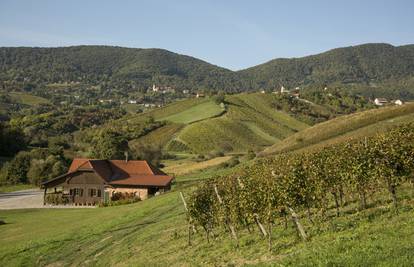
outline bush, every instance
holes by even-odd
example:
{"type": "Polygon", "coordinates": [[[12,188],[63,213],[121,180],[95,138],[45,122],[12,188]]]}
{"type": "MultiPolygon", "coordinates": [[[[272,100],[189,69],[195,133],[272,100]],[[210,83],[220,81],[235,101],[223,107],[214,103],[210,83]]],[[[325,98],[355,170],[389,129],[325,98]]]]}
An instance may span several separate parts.
{"type": "Polygon", "coordinates": [[[256,157],[256,153],[252,150],[249,150],[246,156],[247,161],[248,160],[251,160],[255,158],[256,157]]]}
{"type": "Polygon", "coordinates": [[[57,205],[65,205],[69,203],[69,199],[66,197],[64,197],[62,192],[58,192],[60,193],[50,193],[46,194],[45,198],[45,202],[48,204],[57,205]]]}

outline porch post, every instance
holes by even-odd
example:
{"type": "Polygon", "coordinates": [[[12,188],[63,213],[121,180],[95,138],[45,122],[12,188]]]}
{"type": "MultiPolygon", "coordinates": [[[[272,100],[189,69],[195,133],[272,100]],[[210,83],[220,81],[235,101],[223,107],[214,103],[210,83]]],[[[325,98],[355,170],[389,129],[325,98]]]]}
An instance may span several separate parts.
{"type": "Polygon", "coordinates": [[[46,200],[45,199],[46,195],[47,187],[45,187],[44,192],[44,198],[43,196],[44,201],[43,205],[46,205],[46,200]]]}

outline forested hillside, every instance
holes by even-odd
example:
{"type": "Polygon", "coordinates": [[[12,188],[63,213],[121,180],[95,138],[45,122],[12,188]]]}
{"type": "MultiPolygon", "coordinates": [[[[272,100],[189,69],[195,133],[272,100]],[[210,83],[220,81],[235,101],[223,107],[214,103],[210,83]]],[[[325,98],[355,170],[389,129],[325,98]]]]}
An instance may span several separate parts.
{"type": "Polygon", "coordinates": [[[153,84],[176,87],[181,89],[190,88],[225,89],[230,92],[232,87],[238,83],[237,75],[229,70],[215,66],[201,60],[188,56],[181,55],[161,49],[142,49],[101,46],[72,46],[74,47],[50,48],[0,48],[0,80],[26,84],[75,83],[102,84],[111,86],[116,88],[121,87],[125,89],[146,89],[153,84]]]}
{"type": "Polygon", "coordinates": [[[0,84],[5,89],[31,89],[50,84],[75,84],[98,85],[110,90],[120,90],[124,92],[145,91],[154,84],[181,89],[234,92],[263,89],[279,89],[282,85],[289,88],[296,87],[335,85],[371,95],[414,98],[414,45],[410,45],[395,47],[388,44],[366,44],[362,45],[335,49],[319,54],[300,58],[284,59],[275,59],[260,65],[236,72],[222,68],[192,57],[181,55],[161,49],[145,49],[102,46],[80,46],[56,48],[0,48],[0,84]]]}

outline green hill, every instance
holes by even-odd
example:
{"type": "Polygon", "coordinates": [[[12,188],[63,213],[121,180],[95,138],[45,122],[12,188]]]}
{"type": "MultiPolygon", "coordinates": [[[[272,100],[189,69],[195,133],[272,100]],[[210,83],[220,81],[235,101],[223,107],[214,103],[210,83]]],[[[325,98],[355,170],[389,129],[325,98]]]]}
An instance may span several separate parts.
{"type": "Polygon", "coordinates": [[[225,96],[224,103],[216,104],[213,98],[193,98],[175,102],[166,106],[143,113],[137,114],[130,114],[122,118],[101,126],[113,128],[120,133],[124,132],[131,144],[140,143],[161,146],[165,151],[201,154],[213,152],[230,152],[243,153],[249,150],[259,151],[280,141],[295,133],[315,124],[345,113],[371,108],[372,106],[367,100],[359,97],[354,99],[339,93],[335,95],[325,91],[324,94],[329,94],[329,101],[322,101],[317,104],[302,98],[296,98],[288,94],[260,93],[244,93],[225,96]],[[141,134],[136,134],[135,129],[147,129],[141,134]]]}
{"type": "MultiPolygon", "coordinates": [[[[260,65],[240,71],[243,76],[266,88],[278,88],[282,85],[289,86],[297,86],[311,84],[317,84],[321,85],[326,84],[340,83],[345,84],[361,84],[380,83],[388,80],[407,79],[412,79],[414,72],[414,45],[410,45],[395,47],[388,44],[366,44],[361,45],[334,49],[320,54],[300,58],[284,59],[275,59],[260,65]]],[[[413,88],[405,88],[412,93],[413,88]]]]}
{"type": "Polygon", "coordinates": [[[308,149],[312,148],[340,142],[348,139],[371,135],[381,131],[385,131],[396,125],[407,122],[414,121],[414,103],[413,102],[398,106],[392,106],[365,111],[343,116],[318,124],[292,135],[270,147],[267,148],[260,154],[265,155],[301,149],[308,149]]]}
{"type": "Polygon", "coordinates": [[[144,91],[154,84],[173,87],[178,89],[207,90],[234,92],[279,88],[283,85],[290,88],[294,87],[321,86],[335,84],[367,93],[374,93],[395,97],[414,98],[414,45],[394,46],[387,44],[366,44],[335,49],[319,54],[300,58],[282,59],[275,59],[260,65],[236,72],[216,66],[195,58],[160,49],[146,49],[103,46],[79,46],[52,48],[6,47],[0,48],[0,82],[3,87],[22,87],[19,89],[31,89],[50,84],[82,84],[126,92],[144,91]]]}
{"type": "Polygon", "coordinates": [[[271,144],[309,126],[307,124],[282,111],[278,111],[275,106],[278,101],[278,97],[273,94],[259,94],[240,94],[226,97],[226,112],[221,116],[190,124],[181,130],[167,147],[170,150],[189,151],[195,153],[205,153],[211,151],[225,151],[242,152],[251,149],[255,150],[271,144]]]}
{"type": "Polygon", "coordinates": [[[176,88],[200,89],[205,88],[218,90],[223,89],[230,90],[238,81],[234,79],[235,74],[231,71],[189,56],[181,55],[162,49],[150,49],[128,48],[105,46],[74,46],[70,47],[48,48],[36,48],[22,47],[16,48],[8,47],[0,48],[0,81],[14,82],[21,83],[23,77],[32,84],[57,84],[77,82],[94,85],[99,84],[125,90],[137,88],[148,88],[154,83],[159,85],[172,86],[176,88]]]}

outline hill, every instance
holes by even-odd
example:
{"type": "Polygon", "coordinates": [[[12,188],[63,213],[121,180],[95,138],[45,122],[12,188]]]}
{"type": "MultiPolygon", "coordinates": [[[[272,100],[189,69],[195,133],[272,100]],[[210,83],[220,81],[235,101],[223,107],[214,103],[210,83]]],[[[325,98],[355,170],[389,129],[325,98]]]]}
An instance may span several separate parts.
{"type": "MultiPolygon", "coordinates": [[[[278,88],[282,85],[293,87],[311,84],[317,84],[321,85],[338,83],[343,84],[361,84],[374,86],[386,81],[393,80],[404,80],[413,78],[414,70],[414,45],[410,45],[395,47],[388,44],[365,44],[361,45],[334,49],[320,54],[300,58],[284,59],[275,59],[260,65],[240,71],[240,74],[247,79],[252,80],[255,85],[259,84],[266,88],[278,88]]],[[[405,88],[413,93],[412,88],[405,88]]]]}
{"type": "MultiPolygon", "coordinates": [[[[359,110],[369,109],[373,107],[366,99],[337,92],[323,91],[328,99],[315,103],[302,98],[296,98],[289,94],[259,93],[247,93],[226,95],[222,103],[218,104],[215,97],[193,98],[175,102],[160,108],[137,114],[129,114],[120,119],[109,122],[97,128],[87,129],[82,134],[91,137],[95,136],[95,131],[104,128],[111,128],[125,135],[131,145],[142,144],[149,144],[161,147],[166,152],[183,152],[195,154],[222,153],[244,153],[250,150],[259,151],[284,139],[289,136],[310,126],[342,114],[347,114],[359,110]]],[[[86,144],[91,140],[82,138],[82,144],[86,144]]],[[[314,94],[309,94],[310,99],[314,99],[314,94]]]]}
{"type": "Polygon", "coordinates": [[[21,83],[34,85],[46,83],[46,84],[83,83],[93,85],[99,84],[124,90],[133,89],[146,89],[154,83],[158,85],[171,86],[182,89],[194,89],[201,88],[230,90],[237,82],[232,71],[219,67],[189,56],[181,55],[162,49],[149,49],[127,48],[104,46],[75,46],[71,47],[49,48],[0,48],[0,81],[21,83]]]}
{"type": "Polygon", "coordinates": [[[260,155],[267,155],[301,149],[309,149],[313,148],[341,142],[348,139],[372,135],[378,132],[385,131],[399,124],[414,121],[414,103],[410,102],[400,106],[392,106],[365,111],[343,116],[318,124],[292,135],[272,146],[265,149],[260,155]]]}
{"type": "Polygon", "coordinates": [[[190,124],[182,129],[167,147],[170,150],[179,150],[190,151],[194,153],[206,153],[212,151],[225,151],[242,152],[251,149],[255,150],[261,147],[269,145],[301,129],[308,127],[307,124],[282,111],[278,111],[275,106],[279,99],[275,94],[259,94],[240,94],[226,97],[226,112],[222,116],[190,124]]]}
{"type": "Polygon", "coordinates": [[[313,86],[336,85],[366,93],[366,95],[376,94],[380,96],[414,98],[414,45],[394,46],[387,44],[366,44],[362,45],[335,49],[319,54],[300,58],[282,59],[275,59],[260,65],[236,72],[216,66],[192,57],[178,54],[162,49],[146,49],[103,46],[80,46],[53,48],[0,48],[0,84],[4,88],[31,90],[53,84],[69,87],[79,84],[98,86],[94,90],[103,90],[127,92],[145,91],[153,84],[181,89],[238,92],[265,89],[279,89],[281,85],[292,88],[299,86],[304,87],[313,86]]]}

